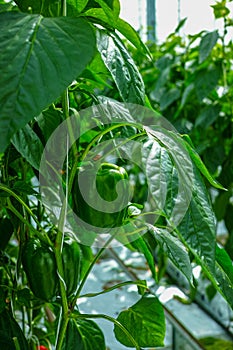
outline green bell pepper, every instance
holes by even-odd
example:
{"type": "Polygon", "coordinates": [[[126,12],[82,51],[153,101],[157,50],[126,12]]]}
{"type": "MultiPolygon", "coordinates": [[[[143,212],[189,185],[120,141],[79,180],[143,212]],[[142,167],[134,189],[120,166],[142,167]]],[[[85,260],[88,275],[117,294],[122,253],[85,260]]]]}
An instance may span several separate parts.
{"type": "MultiPolygon", "coordinates": [[[[49,246],[42,242],[37,238],[31,238],[23,245],[22,258],[22,264],[27,277],[30,288],[36,297],[45,301],[53,301],[59,295],[58,286],[58,281],[57,268],[54,251],[49,246]]],[[[63,246],[62,255],[62,259],[64,275],[64,280],[66,284],[66,293],[68,298],[74,294],[78,286],[80,277],[81,263],[81,256],[79,243],[75,241],[69,242],[65,241],[63,246]]]]}
{"type": "Polygon", "coordinates": [[[81,262],[81,254],[80,250],[79,243],[75,241],[71,242],[64,242],[62,253],[63,268],[64,274],[64,278],[66,285],[66,293],[68,298],[69,298],[74,295],[77,289],[80,278],[81,262]]]}
{"type": "Polygon", "coordinates": [[[38,239],[33,237],[26,241],[22,249],[22,264],[27,277],[30,288],[36,297],[45,301],[50,301],[54,300],[57,294],[58,288],[58,280],[56,264],[55,257],[53,250],[47,245],[43,242],[38,239]]]}
{"type": "MultiPolygon", "coordinates": [[[[120,227],[127,215],[127,206],[130,192],[128,181],[122,181],[122,187],[121,197],[118,199],[117,186],[118,182],[122,180],[128,180],[128,175],[125,169],[114,164],[108,163],[102,163],[96,174],[96,183],[93,185],[93,176],[94,175],[93,169],[84,168],[82,176],[85,177],[85,200],[83,197],[78,179],[79,173],[76,174],[73,187],[73,209],[74,211],[80,219],[89,224],[96,227],[105,228],[120,227]],[[98,210],[89,205],[95,198],[96,188],[99,195],[104,201],[99,202],[98,210]],[[125,206],[121,208],[122,204],[125,206]]],[[[97,197],[95,202],[98,202],[97,197]]]]}

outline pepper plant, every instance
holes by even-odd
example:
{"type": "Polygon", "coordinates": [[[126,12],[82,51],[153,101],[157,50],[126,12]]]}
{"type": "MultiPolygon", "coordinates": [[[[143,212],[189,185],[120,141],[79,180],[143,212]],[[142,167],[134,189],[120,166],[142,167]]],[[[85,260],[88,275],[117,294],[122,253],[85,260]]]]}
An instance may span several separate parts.
{"type": "Polygon", "coordinates": [[[145,281],[125,281],[105,290],[83,295],[82,291],[92,269],[103,253],[111,244],[123,245],[144,255],[156,283],[159,284],[159,275],[155,266],[154,253],[158,246],[187,279],[192,292],[195,288],[195,280],[192,271],[192,262],[199,264],[213,285],[232,307],[233,270],[228,254],[216,244],[215,219],[205,182],[224,193],[225,188],[211,176],[189,139],[158,114],[145,92],[144,82],[137,66],[125,44],[125,39],[150,63],[153,57],[134,29],[120,17],[120,5],[118,0],[42,0],[37,2],[30,0],[0,1],[0,68],[1,72],[0,93],[0,167],[0,236],[1,259],[0,274],[0,345],[6,349],[71,349],[106,349],[104,333],[93,319],[103,318],[114,324],[114,333],[117,340],[127,347],[137,348],[163,346],[165,331],[163,308],[156,294],[148,288],[145,281]],[[85,314],[80,311],[77,303],[81,297],[92,297],[132,283],[138,287],[138,302],[120,313],[116,319],[106,314],[85,314]]]}

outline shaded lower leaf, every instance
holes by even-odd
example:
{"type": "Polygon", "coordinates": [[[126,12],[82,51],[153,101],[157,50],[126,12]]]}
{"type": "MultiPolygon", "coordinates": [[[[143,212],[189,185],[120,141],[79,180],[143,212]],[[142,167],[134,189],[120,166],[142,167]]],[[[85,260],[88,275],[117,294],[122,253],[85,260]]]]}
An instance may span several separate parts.
{"type": "MultiPolygon", "coordinates": [[[[165,333],[165,320],[163,308],[157,297],[142,297],[139,301],[128,309],[121,312],[117,318],[117,319],[128,331],[139,345],[141,347],[156,347],[163,346],[164,339],[165,333]]],[[[130,341],[119,327],[115,325],[114,328],[114,332],[117,340],[124,345],[128,347],[134,347],[131,341],[130,341]]]]}
{"type": "Polygon", "coordinates": [[[104,336],[101,330],[97,324],[91,320],[78,318],[76,319],[70,319],[67,328],[65,340],[63,345],[62,350],[106,350],[104,336]]]}
{"type": "Polygon", "coordinates": [[[46,143],[53,132],[60,124],[63,120],[63,116],[61,111],[57,109],[56,109],[51,106],[51,107],[42,112],[37,118],[36,116],[36,120],[40,129],[44,139],[43,141],[46,143]]]}
{"type": "Polygon", "coordinates": [[[40,165],[40,162],[43,151],[43,146],[38,136],[37,135],[29,125],[26,125],[25,127],[21,129],[14,135],[12,139],[12,143],[20,154],[36,169],[38,170],[40,165]]]}
{"type": "Polygon", "coordinates": [[[16,349],[15,344],[15,339],[17,339],[18,347],[17,349],[24,350],[29,350],[29,346],[21,328],[18,323],[9,310],[5,308],[0,314],[0,349],[9,350],[11,350],[16,349]]]}
{"type": "Polygon", "coordinates": [[[18,193],[22,193],[28,195],[38,195],[38,191],[37,193],[33,188],[32,185],[31,185],[24,181],[20,180],[18,181],[16,181],[13,186],[12,189],[18,193]]]}
{"type": "Polygon", "coordinates": [[[28,288],[24,288],[22,289],[17,291],[17,300],[19,304],[20,305],[28,308],[32,307],[31,306],[30,300],[31,302],[31,297],[30,290],[28,288]]]}
{"type": "Polygon", "coordinates": [[[14,227],[10,219],[6,218],[2,218],[0,221],[0,249],[3,250],[5,249],[13,233],[14,229],[14,227]]]}

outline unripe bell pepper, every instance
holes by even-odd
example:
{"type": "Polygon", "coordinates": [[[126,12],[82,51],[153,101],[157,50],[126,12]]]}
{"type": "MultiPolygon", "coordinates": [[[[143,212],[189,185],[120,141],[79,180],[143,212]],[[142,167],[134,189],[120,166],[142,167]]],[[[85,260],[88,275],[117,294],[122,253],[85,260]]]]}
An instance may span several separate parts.
{"type": "Polygon", "coordinates": [[[22,262],[24,270],[27,276],[28,282],[31,289],[35,296],[45,301],[52,301],[56,297],[58,288],[58,280],[55,257],[53,250],[49,246],[42,242],[37,238],[30,238],[24,245],[22,251],[22,262]]]}
{"type": "MultiPolygon", "coordinates": [[[[59,295],[58,286],[58,282],[57,267],[54,253],[52,249],[37,238],[31,238],[24,244],[22,255],[22,263],[31,289],[35,296],[45,301],[53,301],[59,295]]],[[[67,297],[71,297],[75,292],[78,286],[80,276],[81,262],[80,248],[78,242],[75,241],[71,242],[64,242],[62,253],[62,259],[64,275],[64,280],[66,284],[66,291],[67,297]]]]}
{"type": "Polygon", "coordinates": [[[74,241],[70,243],[68,242],[64,242],[62,253],[63,268],[64,274],[64,278],[66,285],[66,293],[68,298],[72,296],[76,292],[78,285],[80,277],[81,263],[81,257],[80,248],[78,242],[74,241]]]}
{"type": "Polygon", "coordinates": [[[108,163],[102,163],[100,167],[95,174],[92,168],[88,169],[80,170],[81,173],[78,172],[74,180],[73,193],[74,212],[76,213],[81,220],[93,226],[103,228],[118,227],[122,225],[127,213],[127,206],[129,198],[129,186],[128,181],[122,181],[120,180],[128,180],[128,175],[125,169],[114,164],[108,163]],[[121,192],[118,194],[117,185],[121,181],[121,192]],[[85,191],[85,198],[83,197],[81,189],[85,191]],[[93,203],[98,205],[98,209],[93,207],[93,203]],[[79,176],[81,176],[82,181],[78,180],[79,176]]]}

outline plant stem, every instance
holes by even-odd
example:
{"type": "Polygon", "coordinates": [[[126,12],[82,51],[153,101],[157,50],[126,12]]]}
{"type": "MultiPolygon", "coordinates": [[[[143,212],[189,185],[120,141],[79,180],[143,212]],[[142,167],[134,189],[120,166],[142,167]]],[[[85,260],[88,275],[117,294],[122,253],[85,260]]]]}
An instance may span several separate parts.
{"type": "MultiPolygon", "coordinates": [[[[20,199],[20,203],[25,206],[23,207],[29,209],[29,213],[32,213],[33,215],[33,218],[36,222],[38,227],[39,225],[40,227],[40,228],[43,233],[43,234],[32,226],[29,221],[24,218],[21,214],[12,204],[10,199],[8,197],[7,202],[7,208],[17,217],[18,217],[21,222],[30,229],[30,232],[32,232],[38,236],[40,237],[40,239],[51,246],[52,246],[52,244],[47,234],[40,225],[40,223],[36,219],[34,215],[31,211],[30,209],[22,199],[16,195],[10,190],[14,195],[14,196],[16,199],[20,199]]],[[[1,184],[0,186],[1,188],[1,184]]]]}
{"type": "Polygon", "coordinates": [[[69,314],[65,315],[63,310],[62,309],[59,317],[59,321],[57,331],[57,335],[55,347],[56,350],[62,350],[63,340],[65,336],[67,326],[69,319],[68,320],[68,315],[69,314]]]}
{"type": "Polygon", "coordinates": [[[20,347],[17,337],[13,337],[13,339],[14,345],[16,350],[20,350],[20,347]]]}
{"type": "Polygon", "coordinates": [[[23,206],[33,219],[40,228],[42,228],[36,217],[31,210],[23,200],[8,187],[4,185],[0,184],[0,190],[2,190],[8,193],[13,197],[23,206]]]}
{"type": "Polygon", "coordinates": [[[83,161],[86,157],[91,148],[95,143],[97,141],[103,136],[113,130],[120,127],[125,126],[134,126],[138,128],[139,128],[139,125],[137,124],[132,124],[126,122],[122,122],[124,123],[115,124],[108,128],[107,128],[100,133],[95,137],[93,139],[88,145],[83,154],[81,158],[81,161],[83,161]]]}
{"type": "Polygon", "coordinates": [[[30,230],[37,234],[39,232],[27,221],[29,220],[24,219],[24,218],[12,204],[9,198],[7,200],[7,207],[14,215],[18,217],[20,221],[24,223],[30,230]]]}
{"type": "Polygon", "coordinates": [[[89,266],[80,284],[75,297],[72,303],[72,309],[74,309],[76,302],[80,295],[82,289],[85,283],[90,272],[94,266],[95,264],[103,253],[112,240],[115,238],[115,235],[112,235],[107,241],[105,244],[98,252],[89,266]]]}
{"type": "MultiPolygon", "coordinates": [[[[118,149],[119,148],[123,146],[129,142],[134,140],[135,139],[141,139],[141,138],[146,136],[146,135],[145,131],[144,133],[134,135],[121,142],[121,143],[117,145],[115,143],[114,148],[115,151],[116,149],[118,153],[119,152],[118,149]]],[[[105,156],[106,158],[109,155],[111,155],[112,151],[113,150],[108,150],[110,151],[106,153],[105,156]]],[[[120,156],[119,157],[120,159],[120,156]]]]}
{"type": "Polygon", "coordinates": [[[135,285],[139,287],[146,288],[147,288],[143,282],[139,280],[137,281],[127,281],[119,283],[109,288],[105,289],[100,292],[94,293],[89,293],[81,295],[80,294],[80,298],[89,297],[95,297],[104,294],[108,293],[116,289],[121,288],[128,285],[135,285]]]}
{"type": "Polygon", "coordinates": [[[62,16],[67,16],[67,7],[66,0],[62,0],[62,16]]]}
{"type": "MultiPolygon", "coordinates": [[[[57,273],[59,278],[59,282],[60,292],[61,298],[62,308],[60,316],[60,321],[58,325],[56,343],[56,350],[61,350],[63,341],[65,335],[66,327],[67,329],[69,311],[66,293],[66,287],[64,279],[64,274],[62,258],[62,253],[64,234],[64,229],[67,210],[67,190],[66,195],[64,201],[63,201],[58,223],[58,230],[54,246],[54,250],[57,267],[57,273]]],[[[69,117],[69,104],[68,93],[67,89],[63,94],[62,99],[63,112],[66,117],[69,117]]],[[[68,179],[68,152],[67,150],[66,171],[66,176],[68,179]]],[[[66,181],[67,184],[67,178],[66,181]]]]}

